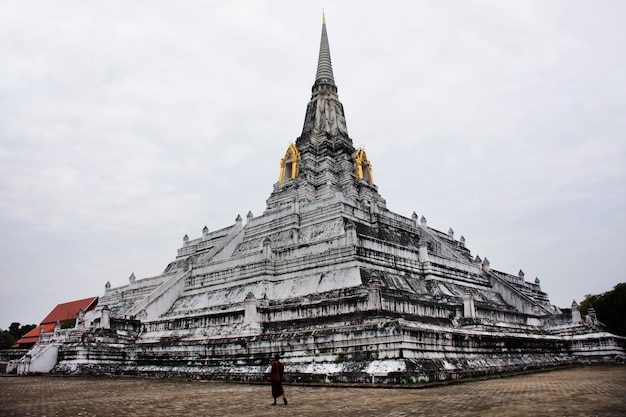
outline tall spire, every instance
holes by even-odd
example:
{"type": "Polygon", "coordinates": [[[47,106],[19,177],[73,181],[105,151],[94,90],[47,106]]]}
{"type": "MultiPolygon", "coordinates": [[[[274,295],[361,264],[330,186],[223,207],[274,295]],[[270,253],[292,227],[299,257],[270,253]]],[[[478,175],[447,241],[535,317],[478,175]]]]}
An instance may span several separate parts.
{"type": "Polygon", "coordinates": [[[296,140],[295,144],[291,144],[280,163],[279,181],[274,185],[274,190],[267,202],[267,210],[275,210],[290,206],[297,211],[298,204],[334,197],[340,192],[345,198],[366,202],[369,207],[375,206],[384,208],[386,203],[378,193],[377,188],[373,181],[372,166],[363,149],[355,150],[352,140],[348,134],[343,105],[339,100],[333,74],[325,18],[323,13],[322,18],[322,31],[315,82],[312,88],[312,94],[307,106],[301,135],[296,140]]]}
{"type": "Polygon", "coordinates": [[[300,149],[305,142],[310,142],[308,136],[312,134],[318,135],[323,134],[333,137],[339,135],[344,137],[347,152],[353,153],[354,151],[351,141],[348,136],[343,107],[338,98],[332,67],[325,18],[323,14],[322,29],[322,33],[319,52],[317,69],[315,82],[312,88],[312,96],[307,108],[302,134],[296,145],[300,149]]]}
{"type": "Polygon", "coordinates": [[[324,85],[331,85],[336,93],[336,86],[334,80],[327,33],[324,13],[323,12],[322,21],[322,31],[316,76],[315,83],[312,90],[315,92],[317,86],[324,85]]]}

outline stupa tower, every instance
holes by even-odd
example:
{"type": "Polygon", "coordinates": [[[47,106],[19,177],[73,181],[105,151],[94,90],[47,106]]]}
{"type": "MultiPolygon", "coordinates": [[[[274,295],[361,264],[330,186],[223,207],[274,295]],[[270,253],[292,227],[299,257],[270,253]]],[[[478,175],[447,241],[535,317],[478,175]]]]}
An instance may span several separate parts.
{"type": "Polygon", "coordinates": [[[290,145],[280,163],[280,171],[278,181],[274,186],[274,190],[267,202],[267,210],[285,207],[286,204],[303,203],[330,197],[340,193],[346,197],[368,205],[384,208],[386,203],[378,193],[374,180],[372,166],[363,148],[355,149],[353,142],[348,133],[343,106],[339,100],[337,87],[335,83],[325,20],[323,16],[321,37],[315,81],[312,88],[312,95],[307,107],[302,132],[294,144],[290,145]]]}
{"type": "Polygon", "coordinates": [[[356,149],[348,134],[343,107],[337,95],[325,22],[323,24],[316,75],[301,134],[288,148],[281,161],[279,177],[262,215],[236,216],[234,224],[210,232],[205,226],[200,237],[185,236],[176,256],[160,275],[138,279],[133,274],[126,285],[114,287],[107,283],[97,309],[82,314],[75,328],[42,337],[23,362],[32,372],[44,365],[57,372],[122,373],[263,381],[270,359],[279,351],[288,363],[289,381],[376,382],[401,383],[449,379],[570,364],[580,360],[606,362],[624,358],[625,339],[599,331],[596,321],[582,323],[580,315],[567,316],[553,306],[537,281],[526,282],[523,273],[512,275],[492,268],[489,261],[471,253],[463,236],[457,240],[451,227],[447,233],[432,228],[414,212],[409,218],[386,209],[374,183],[372,166],[362,148],[356,149]]]}

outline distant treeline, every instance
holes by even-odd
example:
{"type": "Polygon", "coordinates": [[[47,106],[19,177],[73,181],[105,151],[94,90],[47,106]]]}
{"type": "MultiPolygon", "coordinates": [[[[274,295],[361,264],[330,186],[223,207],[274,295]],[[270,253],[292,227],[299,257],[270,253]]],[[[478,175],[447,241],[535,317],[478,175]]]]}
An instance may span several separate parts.
{"type": "Polygon", "coordinates": [[[0,349],[4,349],[9,348],[18,340],[24,335],[36,327],[38,325],[32,324],[21,326],[20,322],[14,322],[10,324],[8,331],[0,329],[0,349]]]}
{"type": "Polygon", "coordinates": [[[580,305],[580,310],[583,315],[587,314],[590,307],[595,308],[597,319],[606,326],[607,331],[617,335],[626,336],[626,283],[619,283],[611,290],[598,295],[587,295],[580,305]]]}

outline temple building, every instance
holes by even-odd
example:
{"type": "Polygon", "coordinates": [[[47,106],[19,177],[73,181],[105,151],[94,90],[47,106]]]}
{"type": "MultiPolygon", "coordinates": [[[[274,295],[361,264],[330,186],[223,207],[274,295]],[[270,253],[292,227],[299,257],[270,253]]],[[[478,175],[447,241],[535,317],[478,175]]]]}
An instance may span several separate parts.
{"type": "Polygon", "coordinates": [[[108,282],[95,310],[84,312],[73,328],[60,331],[56,339],[42,338],[28,356],[32,367],[43,344],[55,346],[57,357],[50,371],[65,372],[176,375],[261,381],[273,354],[281,353],[291,381],[322,381],[399,383],[431,381],[569,364],[581,361],[623,361],[625,339],[605,332],[596,319],[583,318],[575,305],[566,313],[552,305],[537,280],[528,283],[521,271],[517,276],[490,268],[490,262],[472,254],[463,237],[456,238],[453,231],[443,232],[429,226],[424,216],[398,214],[388,210],[375,182],[374,166],[363,148],[355,148],[349,134],[332,67],[327,28],[323,21],[317,70],[301,133],[277,159],[278,175],[262,215],[237,216],[233,224],[212,232],[205,227],[197,237],[185,236],[176,256],[158,276],[138,278],[131,274],[127,285],[112,287],[108,282]]]}
{"type": "Polygon", "coordinates": [[[48,333],[52,333],[63,328],[74,327],[78,317],[89,311],[95,310],[98,302],[98,297],[87,298],[59,304],[32,330],[27,333],[15,343],[12,347],[18,349],[29,348],[35,345],[43,334],[48,333]]]}

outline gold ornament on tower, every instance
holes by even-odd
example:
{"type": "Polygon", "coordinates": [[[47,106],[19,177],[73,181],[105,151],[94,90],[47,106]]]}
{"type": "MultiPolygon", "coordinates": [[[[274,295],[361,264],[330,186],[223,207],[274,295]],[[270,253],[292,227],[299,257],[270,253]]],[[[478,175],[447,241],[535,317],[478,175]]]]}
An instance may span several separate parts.
{"type": "Polygon", "coordinates": [[[374,179],[372,169],[372,165],[367,158],[365,151],[363,147],[359,147],[355,153],[356,165],[356,172],[357,178],[364,180],[370,184],[374,184],[374,179]]]}
{"type": "Polygon", "coordinates": [[[280,165],[279,182],[281,183],[287,179],[292,179],[297,177],[298,169],[298,161],[300,153],[293,143],[289,145],[284,157],[281,160],[280,165]]]}

